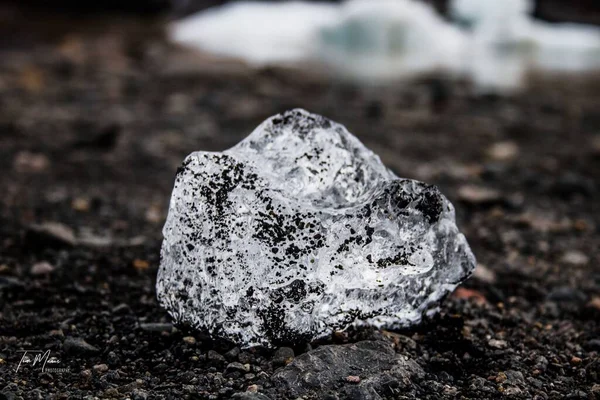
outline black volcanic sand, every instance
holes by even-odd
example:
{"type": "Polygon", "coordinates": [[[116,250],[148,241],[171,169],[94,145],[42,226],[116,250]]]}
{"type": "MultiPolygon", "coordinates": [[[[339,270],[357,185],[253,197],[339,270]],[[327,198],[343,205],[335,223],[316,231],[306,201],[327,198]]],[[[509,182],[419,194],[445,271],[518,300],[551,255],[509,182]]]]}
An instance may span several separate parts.
{"type": "MultiPolygon", "coordinates": [[[[529,86],[519,95],[502,97],[475,95],[468,84],[431,78],[380,88],[363,88],[329,81],[319,75],[276,69],[250,70],[238,63],[192,56],[165,43],[160,34],[144,31],[142,22],[74,28],[69,34],[46,35],[52,39],[42,43],[31,33],[0,51],[0,371],[0,399],[77,398],[161,398],[228,399],[249,389],[248,398],[293,399],[272,375],[295,357],[324,345],[342,346],[367,339],[386,342],[397,354],[417,364],[424,373],[399,386],[392,379],[379,398],[437,399],[441,398],[600,399],[600,237],[600,77],[531,77],[529,86]],[[176,170],[186,154],[196,149],[223,150],[239,141],[267,116],[299,106],[343,123],[400,175],[436,184],[456,206],[458,222],[478,259],[478,272],[441,306],[441,312],[421,325],[395,333],[363,329],[337,333],[320,342],[275,350],[258,349],[240,350],[229,344],[212,341],[200,333],[170,326],[170,317],[157,305],[154,286],[159,260],[161,231],[176,170]],[[41,366],[23,365],[16,371],[23,354],[20,350],[48,350],[61,363],[45,365],[67,372],[41,371],[41,366]]],[[[305,398],[345,398],[361,375],[318,388],[305,398]]]]}

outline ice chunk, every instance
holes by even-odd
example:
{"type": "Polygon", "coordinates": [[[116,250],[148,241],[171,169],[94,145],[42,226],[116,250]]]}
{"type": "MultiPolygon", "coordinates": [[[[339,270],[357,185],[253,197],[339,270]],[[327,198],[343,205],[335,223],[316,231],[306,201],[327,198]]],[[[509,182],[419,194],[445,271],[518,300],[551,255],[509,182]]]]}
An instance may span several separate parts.
{"type": "Polygon", "coordinates": [[[302,63],[317,59],[338,77],[377,83],[406,78],[425,73],[439,72],[471,78],[477,89],[494,92],[512,91],[521,87],[531,70],[576,72],[600,69],[600,28],[575,24],[552,24],[536,20],[530,14],[534,3],[530,0],[451,0],[450,13],[454,24],[444,20],[426,3],[414,0],[348,0],[337,4],[314,3],[302,1],[284,2],[238,2],[210,9],[175,23],[170,32],[174,41],[218,54],[240,58],[253,65],[302,63]]]}
{"type": "Polygon", "coordinates": [[[171,30],[171,37],[177,42],[195,47],[221,55],[240,58],[257,65],[293,62],[305,59],[314,52],[314,37],[319,27],[332,22],[337,14],[337,6],[330,4],[323,4],[294,1],[281,3],[255,2],[244,1],[213,8],[191,16],[175,23],[171,30]]]}
{"type": "Polygon", "coordinates": [[[467,242],[456,226],[453,206],[434,186],[398,177],[383,165],[379,158],[341,125],[303,110],[293,110],[269,119],[235,147],[222,152],[195,152],[187,157],[177,174],[164,234],[157,284],[158,299],[176,321],[207,331],[213,336],[229,339],[245,347],[311,340],[353,324],[392,328],[418,323],[424,313],[434,310],[440,300],[471,274],[476,262],[467,242]]]}
{"type": "Polygon", "coordinates": [[[340,14],[336,23],[321,29],[320,36],[320,58],[350,76],[366,80],[374,80],[391,79],[436,71],[456,72],[460,70],[463,63],[467,36],[458,28],[445,22],[429,5],[412,0],[382,0],[376,1],[350,0],[340,6],[340,14]]]}
{"type": "Polygon", "coordinates": [[[286,63],[318,59],[335,67],[353,78],[376,80],[394,78],[438,70],[455,70],[461,65],[464,54],[465,35],[457,28],[443,21],[429,6],[413,0],[351,0],[340,4],[332,4],[297,1],[280,3],[264,2],[238,2],[210,9],[176,22],[171,29],[171,37],[174,41],[218,54],[242,59],[254,65],[286,63]]]}
{"type": "Polygon", "coordinates": [[[600,28],[593,26],[588,26],[579,24],[565,23],[560,24],[535,21],[532,25],[529,41],[534,43],[535,67],[551,71],[564,71],[573,72],[591,70],[600,68],[600,28]]]}
{"type": "Polygon", "coordinates": [[[465,72],[470,76],[480,90],[497,92],[510,91],[520,88],[525,80],[527,73],[533,70],[546,71],[563,71],[572,72],[593,70],[600,68],[600,28],[576,24],[561,24],[538,21],[529,15],[533,8],[533,3],[529,0],[486,1],[480,0],[453,0],[449,6],[454,20],[468,28],[470,40],[469,47],[470,51],[466,54],[465,72]]]}
{"type": "Polygon", "coordinates": [[[533,4],[531,0],[504,0],[500,1],[490,0],[452,0],[450,3],[450,14],[455,21],[468,28],[473,28],[490,20],[504,21],[516,18],[520,18],[531,13],[533,9],[533,4]]]}

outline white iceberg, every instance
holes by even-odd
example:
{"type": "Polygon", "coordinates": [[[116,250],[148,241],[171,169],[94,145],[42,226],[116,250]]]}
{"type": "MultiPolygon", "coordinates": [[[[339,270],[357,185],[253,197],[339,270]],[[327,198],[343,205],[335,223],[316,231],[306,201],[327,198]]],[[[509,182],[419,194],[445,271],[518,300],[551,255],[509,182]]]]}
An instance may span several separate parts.
{"type": "Polygon", "coordinates": [[[258,65],[295,62],[304,59],[314,52],[314,36],[320,27],[337,19],[337,6],[331,4],[309,3],[298,1],[280,3],[250,2],[243,1],[213,8],[188,17],[175,23],[171,29],[171,37],[176,42],[221,55],[243,59],[252,64],[258,65]]]}
{"type": "Polygon", "coordinates": [[[444,20],[427,4],[414,0],[349,0],[339,4],[317,3],[297,1],[277,3],[243,1],[209,9],[173,24],[170,35],[174,41],[220,55],[242,59],[253,65],[289,64],[318,59],[336,74],[363,81],[378,82],[433,72],[442,72],[469,76],[479,89],[493,92],[514,90],[522,86],[528,72],[533,70],[577,72],[600,68],[600,28],[574,24],[554,24],[538,21],[531,17],[532,4],[531,0],[453,0],[450,5],[450,14],[454,24],[444,20]]]}
{"type": "Polygon", "coordinates": [[[459,72],[464,57],[466,36],[460,29],[442,20],[430,6],[413,0],[385,0],[375,1],[351,0],[340,6],[340,12],[338,20],[330,26],[321,29],[319,53],[321,59],[352,76],[369,80],[392,79],[405,76],[434,71],[459,72]]]}
{"type": "Polygon", "coordinates": [[[528,15],[533,11],[533,3],[529,0],[452,0],[449,7],[450,15],[455,22],[467,28],[471,28],[476,27],[485,22],[491,20],[501,21],[502,20],[510,20],[528,15]]]}
{"type": "Polygon", "coordinates": [[[481,0],[454,0],[449,7],[452,18],[469,32],[470,41],[465,59],[465,73],[472,78],[479,89],[493,91],[510,91],[522,87],[528,72],[534,70],[556,72],[576,72],[600,68],[600,29],[586,25],[549,23],[536,20],[529,15],[533,8],[532,2],[528,0],[507,0],[503,1],[481,0]]]}

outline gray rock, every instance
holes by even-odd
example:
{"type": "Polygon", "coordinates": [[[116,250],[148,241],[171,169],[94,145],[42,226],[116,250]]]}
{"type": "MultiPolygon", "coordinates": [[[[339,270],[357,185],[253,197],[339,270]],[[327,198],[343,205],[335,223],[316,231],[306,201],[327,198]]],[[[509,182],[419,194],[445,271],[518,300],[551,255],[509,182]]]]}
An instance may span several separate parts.
{"type": "Polygon", "coordinates": [[[55,267],[51,264],[45,261],[40,262],[36,263],[31,267],[30,272],[30,273],[35,276],[40,275],[47,275],[51,273],[55,270],[55,267]]]}
{"type": "Polygon", "coordinates": [[[323,399],[329,391],[335,391],[339,394],[343,394],[340,398],[354,398],[377,399],[384,397],[392,397],[402,392],[410,390],[413,380],[423,378],[424,372],[416,362],[395,353],[388,341],[364,341],[353,344],[343,345],[326,345],[296,357],[290,364],[276,372],[272,378],[274,384],[283,389],[293,398],[299,396],[315,396],[323,399]],[[357,384],[355,379],[348,379],[348,377],[357,377],[361,379],[357,384]]]}
{"type": "Polygon", "coordinates": [[[424,313],[435,310],[440,300],[471,274],[475,266],[475,259],[465,239],[456,226],[454,208],[436,187],[412,180],[399,178],[382,164],[381,160],[341,125],[302,110],[294,110],[268,119],[238,145],[221,153],[195,152],[187,157],[177,175],[166,222],[157,282],[157,299],[176,321],[207,331],[213,336],[226,338],[244,347],[311,341],[352,325],[398,328],[420,322],[424,313]]]}
{"type": "Polygon", "coordinates": [[[230,361],[237,360],[240,353],[240,348],[236,346],[224,354],[224,357],[228,360],[230,361]]]}
{"type": "Polygon", "coordinates": [[[226,371],[230,372],[232,371],[236,371],[245,373],[249,372],[249,367],[246,366],[238,362],[231,362],[233,363],[229,363],[226,368],[226,371]]]}
{"type": "Polygon", "coordinates": [[[97,353],[99,350],[95,347],[91,345],[81,338],[67,337],[63,344],[63,350],[68,353],[76,355],[90,354],[97,353]]]}
{"type": "Polygon", "coordinates": [[[224,364],[226,361],[225,357],[217,352],[213,350],[209,350],[207,354],[207,358],[211,361],[220,364],[224,364]]]}
{"type": "Polygon", "coordinates": [[[282,347],[278,349],[277,350],[273,357],[273,364],[276,366],[282,366],[288,364],[295,356],[293,349],[292,349],[288,347],[282,347]]]}

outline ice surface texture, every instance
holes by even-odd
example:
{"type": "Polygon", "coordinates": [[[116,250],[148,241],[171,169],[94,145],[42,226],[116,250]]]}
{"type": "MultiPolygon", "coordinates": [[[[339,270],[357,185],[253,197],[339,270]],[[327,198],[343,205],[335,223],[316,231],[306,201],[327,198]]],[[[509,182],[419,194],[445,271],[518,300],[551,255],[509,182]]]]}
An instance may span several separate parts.
{"type": "Polygon", "coordinates": [[[418,323],[426,312],[435,310],[439,301],[470,275],[475,265],[475,259],[464,237],[456,228],[454,207],[434,186],[398,177],[383,165],[379,158],[341,125],[303,110],[294,110],[270,118],[239,144],[223,152],[195,152],[187,157],[177,174],[164,234],[157,288],[158,299],[176,321],[209,332],[212,336],[229,339],[245,347],[257,345],[269,346],[315,339],[352,324],[394,328],[418,323]]]}

